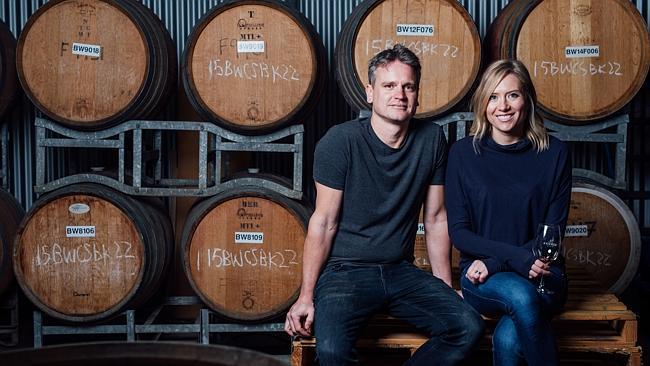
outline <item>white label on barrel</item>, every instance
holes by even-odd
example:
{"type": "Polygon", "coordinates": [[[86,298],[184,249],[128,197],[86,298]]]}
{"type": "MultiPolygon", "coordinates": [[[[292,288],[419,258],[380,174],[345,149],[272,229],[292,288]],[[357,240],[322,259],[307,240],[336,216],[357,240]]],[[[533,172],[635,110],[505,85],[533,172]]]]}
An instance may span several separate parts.
{"type": "Polygon", "coordinates": [[[424,224],[422,223],[418,223],[417,231],[416,234],[419,235],[424,235],[425,233],[424,228],[424,224]]]}
{"type": "Polygon", "coordinates": [[[95,237],[95,226],[66,226],[66,237],[95,237]]]}
{"type": "Polygon", "coordinates": [[[396,29],[396,36],[434,36],[434,25],[420,24],[397,24],[396,29]]]}
{"type": "Polygon", "coordinates": [[[235,243],[240,244],[263,244],[264,238],[264,232],[235,232],[235,243]]]}
{"type": "Polygon", "coordinates": [[[240,53],[260,53],[265,51],[265,42],[263,41],[237,41],[237,52],[240,53]]]}
{"type": "Polygon", "coordinates": [[[589,230],[587,225],[567,225],[565,231],[565,237],[588,237],[589,235],[589,230]]]}
{"type": "Polygon", "coordinates": [[[72,54],[86,56],[91,57],[100,58],[101,54],[101,46],[97,45],[78,43],[73,43],[72,46],[72,51],[71,49],[72,54]]]}
{"type": "Polygon", "coordinates": [[[598,44],[593,46],[585,46],[565,47],[565,54],[566,58],[570,58],[593,57],[599,57],[599,48],[598,44]]]}
{"type": "Polygon", "coordinates": [[[82,203],[75,203],[70,205],[68,209],[70,213],[75,214],[84,214],[89,212],[91,208],[87,205],[82,203]]]}

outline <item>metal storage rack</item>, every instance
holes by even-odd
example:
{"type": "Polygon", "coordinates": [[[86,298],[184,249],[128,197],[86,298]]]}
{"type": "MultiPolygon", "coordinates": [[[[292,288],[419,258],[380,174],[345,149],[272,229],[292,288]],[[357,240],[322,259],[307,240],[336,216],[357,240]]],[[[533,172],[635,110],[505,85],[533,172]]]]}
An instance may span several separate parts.
{"type": "Polygon", "coordinates": [[[131,120],[114,127],[99,131],[81,131],[69,129],[51,121],[41,118],[36,118],[36,193],[44,193],[73,183],[99,183],[131,195],[154,196],[209,196],[240,185],[249,185],[267,188],[291,198],[298,199],[302,198],[302,173],[304,129],[302,125],[294,125],[268,135],[250,136],[233,133],[208,122],[131,120]],[[222,181],[222,153],[228,151],[280,152],[293,154],[293,175],[291,188],[262,178],[251,176],[222,181]],[[54,148],[99,148],[116,150],[118,154],[118,179],[92,172],[72,175],[46,182],[46,160],[48,149],[54,148]],[[198,150],[198,179],[181,179],[162,177],[163,156],[162,145],[162,131],[193,131],[199,133],[198,150]],[[154,149],[146,152],[143,142],[144,132],[153,133],[154,149]],[[154,174],[149,178],[145,173],[145,165],[152,160],[154,174]],[[127,146],[132,146],[131,170],[127,171],[127,146]],[[291,136],[294,142],[289,143],[275,142],[291,136]],[[132,175],[131,181],[126,181],[127,173],[132,175]],[[207,158],[214,153],[212,159],[207,158]]]}
{"type": "Polygon", "coordinates": [[[626,162],[627,140],[627,132],[629,121],[629,115],[623,114],[592,124],[577,126],[569,126],[556,123],[548,120],[544,120],[545,125],[551,134],[564,141],[615,143],[614,171],[614,177],[609,177],[591,170],[576,168],[573,169],[573,176],[592,180],[612,188],[626,189],[626,162]],[[616,127],[616,132],[603,132],[607,129],[616,127]]]}
{"type": "MultiPolygon", "coordinates": [[[[45,118],[36,118],[36,193],[45,193],[70,184],[89,182],[106,185],[127,194],[146,196],[210,196],[231,188],[243,185],[267,188],[293,199],[302,199],[303,125],[294,125],[270,134],[258,136],[250,136],[233,133],[208,122],[131,120],[114,127],[98,131],[80,131],[67,128],[45,118]],[[276,152],[293,154],[293,169],[292,186],[288,187],[252,174],[222,182],[222,165],[223,153],[228,151],[276,152]],[[98,148],[115,150],[118,155],[118,169],[116,178],[94,172],[70,175],[46,182],[48,153],[57,148],[98,148]],[[198,133],[198,179],[176,179],[163,176],[163,131],[179,132],[189,131],[198,133]],[[147,151],[143,142],[145,135],[153,141],[153,148],[147,151]],[[147,176],[146,171],[153,171],[153,175],[147,176]]],[[[206,308],[197,296],[173,296],[165,298],[162,304],[151,312],[143,323],[136,323],[136,311],[131,309],[126,311],[117,318],[103,324],[66,324],[49,317],[38,310],[33,312],[34,347],[42,347],[44,336],[63,335],[111,334],[121,336],[128,341],[135,341],[138,335],[153,334],[196,334],[199,343],[208,344],[212,333],[261,332],[283,332],[284,323],[242,324],[217,322],[217,314],[206,308]],[[201,306],[193,324],[182,323],[174,324],[160,322],[158,316],[163,308],[175,306],[201,306]]]]}
{"type": "Polygon", "coordinates": [[[136,323],[135,310],[127,310],[110,324],[45,325],[43,314],[39,311],[34,311],[34,347],[39,348],[43,346],[43,337],[50,335],[71,335],[108,334],[121,336],[128,342],[136,341],[138,335],[153,334],[157,335],[170,334],[193,334],[200,344],[210,344],[210,334],[215,333],[275,332],[284,332],[284,323],[245,324],[216,322],[213,312],[205,308],[200,309],[194,323],[182,323],[174,324],[157,322],[157,318],[164,307],[201,305],[203,304],[197,296],[179,296],[166,298],[164,302],[148,314],[146,320],[140,324],[136,323]]]}

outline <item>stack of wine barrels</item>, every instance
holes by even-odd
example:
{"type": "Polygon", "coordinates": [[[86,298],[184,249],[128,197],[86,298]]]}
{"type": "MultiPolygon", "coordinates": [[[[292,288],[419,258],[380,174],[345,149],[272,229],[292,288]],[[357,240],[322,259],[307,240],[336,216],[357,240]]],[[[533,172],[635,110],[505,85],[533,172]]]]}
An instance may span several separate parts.
{"type": "Polygon", "coordinates": [[[186,93],[191,103],[202,118],[239,133],[256,134],[266,133],[292,123],[300,123],[314,109],[323,88],[327,69],[324,47],[311,23],[301,14],[279,2],[267,0],[245,0],[234,2],[227,2],[213,8],[202,18],[189,36],[183,57],[182,76],[186,93]]]}
{"type": "Polygon", "coordinates": [[[196,203],[188,215],[182,236],[183,267],[194,290],[207,305],[225,318],[241,321],[262,321],[279,315],[293,303],[299,294],[302,274],[302,250],[311,211],[306,205],[260,187],[240,187],[213,196],[196,203]]]}
{"type": "Polygon", "coordinates": [[[24,210],[17,200],[10,194],[0,189],[0,280],[0,296],[10,286],[13,281],[12,255],[13,241],[21,219],[24,215],[24,210]]]}
{"type": "Polygon", "coordinates": [[[52,119],[70,127],[89,130],[105,128],[126,120],[151,117],[162,109],[174,87],[177,76],[176,52],[169,34],[159,18],[148,8],[139,2],[130,0],[87,0],[82,2],[71,0],[55,0],[48,2],[29,18],[19,38],[16,53],[18,75],[26,94],[39,109],[52,119]]]}
{"type": "Polygon", "coordinates": [[[418,112],[416,118],[431,118],[439,116],[453,108],[466,96],[476,79],[481,63],[481,47],[479,34],[471,17],[457,0],[372,0],[363,2],[355,8],[344,24],[340,34],[335,53],[337,78],[340,88],[349,104],[357,110],[369,109],[364,88],[369,82],[367,72],[369,60],[378,53],[398,43],[409,47],[420,59],[422,67],[418,112]]]}
{"type": "MultiPolygon", "coordinates": [[[[213,122],[227,130],[249,135],[267,134],[291,124],[303,123],[315,107],[324,88],[327,68],[324,47],[311,23],[300,13],[280,2],[267,0],[243,0],[223,3],[209,10],[193,29],[188,39],[183,56],[182,75],[183,84],[190,103],[203,119],[213,122]]],[[[279,315],[289,307],[298,296],[302,273],[302,252],[310,211],[304,204],[258,186],[241,185],[195,203],[187,215],[181,239],[183,268],[192,288],[207,306],[225,318],[243,322],[268,320],[279,315]]],[[[255,173],[255,178],[278,181],[281,177],[255,173]]]]}
{"type": "Polygon", "coordinates": [[[56,318],[76,322],[89,322],[107,319],[127,309],[133,309],[145,303],[158,289],[169,266],[173,253],[173,233],[170,221],[159,202],[136,199],[104,186],[93,184],[73,184],[52,192],[38,199],[29,211],[22,222],[15,241],[13,263],[17,281],[28,298],[44,312],[56,318]]]}
{"type": "Polygon", "coordinates": [[[563,0],[523,0],[512,2],[502,10],[490,27],[485,41],[489,59],[514,58],[521,60],[529,70],[536,89],[540,108],[547,118],[573,124],[582,124],[606,117],[618,111],[632,99],[644,83],[650,64],[650,40],[645,22],[630,0],[609,0],[570,2],[563,0]]]}

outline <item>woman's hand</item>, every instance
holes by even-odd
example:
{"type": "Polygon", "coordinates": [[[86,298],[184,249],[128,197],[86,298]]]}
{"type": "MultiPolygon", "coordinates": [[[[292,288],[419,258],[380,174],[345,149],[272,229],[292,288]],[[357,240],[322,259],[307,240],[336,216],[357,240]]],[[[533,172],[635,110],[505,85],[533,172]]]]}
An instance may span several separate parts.
{"type": "Polygon", "coordinates": [[[538,259],[536,259],[534,263],[532,265],[530,270],[529,271],[529,279],[536,279],[540,277],[541,276],[546,276],[550,274],[550,265],[538,259]]]}
{"type": "Polygon", "coordinates": [[[486,280],[488,275],[488,271],[486,265],[480,260],[475,260],[469,267],[466,273],[466,278],[471,282],[476,285],[478,283],[482,283],[486,280]]]}

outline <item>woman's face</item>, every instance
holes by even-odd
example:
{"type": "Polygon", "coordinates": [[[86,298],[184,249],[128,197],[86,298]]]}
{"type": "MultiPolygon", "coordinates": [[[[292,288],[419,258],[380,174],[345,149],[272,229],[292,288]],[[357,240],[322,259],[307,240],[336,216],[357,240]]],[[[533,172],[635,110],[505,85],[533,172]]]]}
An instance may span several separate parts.
{"type": "Polygon", "coordinates": [[[517,77],[512,74],[507,74],[497,86],[489,98],[486,110],[486,116],[492,127],[492,137],[497,144],[506,145],[511,144],[516,142],[523,138],[524,132],[524,123],[522,122],[525,106],[525,97],[521,89],[521,85],[517,77]]]}

